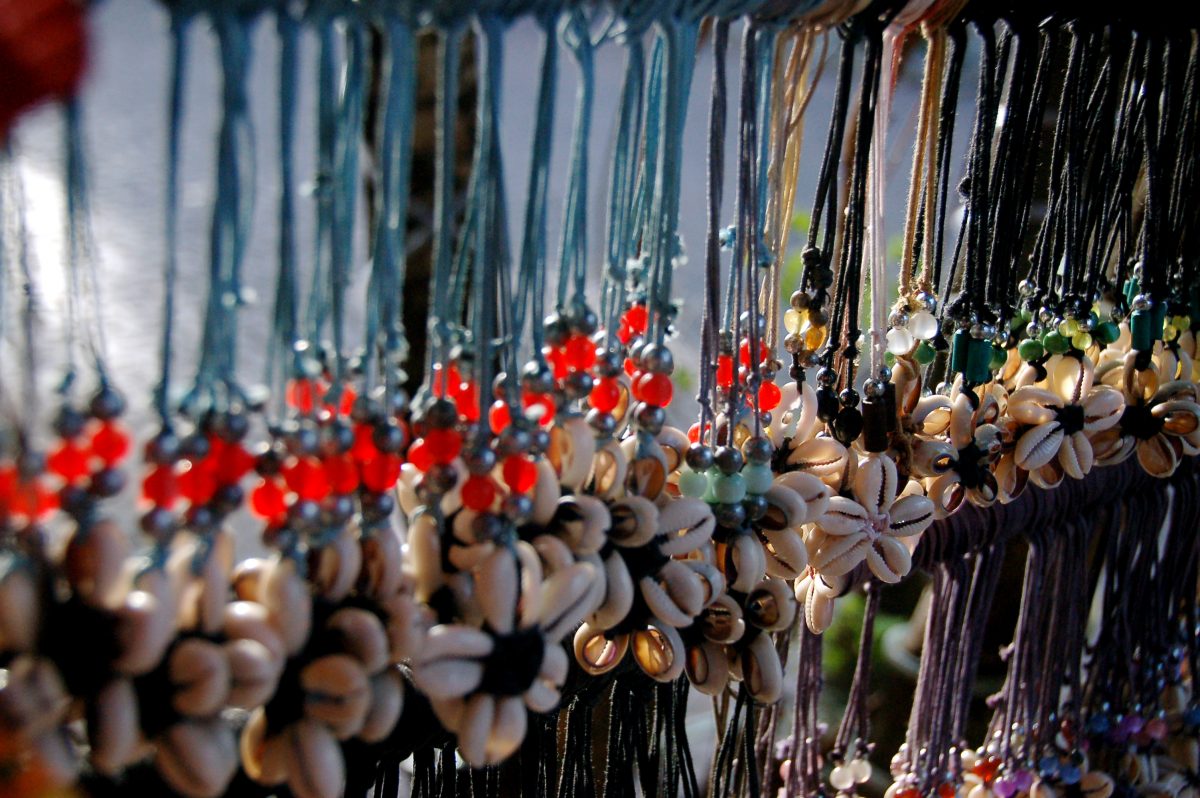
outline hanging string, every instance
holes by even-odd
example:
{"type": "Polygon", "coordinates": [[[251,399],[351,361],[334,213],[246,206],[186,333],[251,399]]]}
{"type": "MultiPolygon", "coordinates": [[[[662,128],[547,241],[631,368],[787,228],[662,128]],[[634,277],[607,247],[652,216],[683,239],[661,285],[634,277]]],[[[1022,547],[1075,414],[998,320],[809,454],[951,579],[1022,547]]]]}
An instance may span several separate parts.
{"type": "Polygon", "coordinates": [[[299,22],[285,9],[281,9],[276,20],[280,46],[279,67],[279,154],[280,182],[279,203],[278,268],[273,313],[273,335],[268,343],[266,381],[268,386],[282,386],[289,373],[301,373],[297,358],[296,345],[299,339],[298,320],[299,295],[295,245],[294,158],[299,22]]]}
{"type": "Polygon", "coordinates": [[[727,108],[726,89],[726,58],[728,46],[729,22],[719,18],[713,25],[713,66],[707,158],[707,190],[706,243],[702,317],[701,323],[699,391],[697,397],[700,407],[700,434],[703,439],[709,426],[713,410],[713,385],[717,361],[720,277],[721,235],[719,219],[724,175],[724,153],[722,145],[725,137],[727,108]]]}
{"type": "Polygon", "coordinates": [[[585,303],[585,284],[587,268],[587,245],[588,155],[594,92],[593,50],[587,15],[582,9],[574,9],[564,21],[562,35],[579,68],[579,81],[572,139],[567,198],[564,214],[564,228],[560,252],[560,272],[557,297],[560,312],[568,308],[568,292],[573,288],[570,301],[570,307],[579,307],[585,303]]]}

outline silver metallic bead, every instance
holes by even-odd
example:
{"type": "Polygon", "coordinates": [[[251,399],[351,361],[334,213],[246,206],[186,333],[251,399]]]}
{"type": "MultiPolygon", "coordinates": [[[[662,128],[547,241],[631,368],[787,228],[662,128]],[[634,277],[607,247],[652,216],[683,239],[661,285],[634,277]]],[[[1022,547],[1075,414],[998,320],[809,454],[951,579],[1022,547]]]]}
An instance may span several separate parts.
{"type": "Polygon", "coordinates": [[[890,328],[902,328],[907,327],[910,318],[909,313],[905,310],[894,310],[889,316],[888,323],[890,328]]]}
{"type": "Polygon", "coordinates": [[[883,380],[873,379],[866,381],[864,388],[865,393],[868,398],[876,399],[883,397],[886,391],[886,384],[883,380]]]}
{"type": "Polygon", "coordinates": [[[673,373],[674,367],[673,355],[667,347],[657,344],[650,344],[643,349],[641,355],[641,362],[644,370],[669,375],[673,373]]]}
{"type": "Polygon", "coordinates": [[[1019,295],[1026,298],[1034,296],[1037,292],[1037,288],[1033,281],[1027,278],[1020,281],[1018,288],[1019,295]]]}
{"type": "Polygon", "coordinates": [[[925,291],[918,291],[915,298],[920,308],[929,313],[935,313],[937,309],[937,298],[933,293],[925,291]]]}
{"type": "Polygon", "coordinates": [[[1150,295],[1142,293],[1135,296],[1131,303],[1131,310],[1136,311],[1146,311],[1151,309],[1154,304],[1153,300],[1150,295]]]}

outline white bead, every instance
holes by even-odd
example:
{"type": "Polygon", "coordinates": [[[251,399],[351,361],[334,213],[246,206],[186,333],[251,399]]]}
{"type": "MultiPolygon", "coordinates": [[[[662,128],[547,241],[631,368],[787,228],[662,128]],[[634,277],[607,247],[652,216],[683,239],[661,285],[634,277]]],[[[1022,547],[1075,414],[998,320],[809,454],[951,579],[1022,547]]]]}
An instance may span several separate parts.
{"type": "Polygon", "coordinates": [[[850,768],[853,774],[855,781],[860,784],[866,783],[871,779],[872,773],[872,768],[870,764],[866,759],[860,758],[855,758],[850,763],[850,768]]]}
{"type": "Polygon", "coordinates": [[[831,786],[840,791],[846,791],[852,789],[856,782],[851,767],[844,765],[838,765],[831,770],[829,778],[831,786]]]}
{"type": "Polygon", "coordinates": [[[919,340],[930,340],[936,336],[938,329],[938,323],[935,317],[930,313],[926,311],[919,311],[911,316],[909,321],[908,330],[919,340]]]}
{"type": "Polygon", "coordinates": [[[914,345],[913,335],[908,328],[895,328],[888,331],[887,336],[887,350],[894,355],[904,355],[911,351],[914,345]]]}

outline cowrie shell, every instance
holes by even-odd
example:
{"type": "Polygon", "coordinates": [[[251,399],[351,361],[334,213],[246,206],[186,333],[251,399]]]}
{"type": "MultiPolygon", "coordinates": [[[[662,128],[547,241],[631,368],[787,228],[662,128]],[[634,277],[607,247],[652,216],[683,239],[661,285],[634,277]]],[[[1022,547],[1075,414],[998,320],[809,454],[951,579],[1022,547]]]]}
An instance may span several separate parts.
{"type": "Polygon", "coordinates": [[[1058,452],[1063,442],[1064,434],[1062,429],[1055,421],[1038,425],[1026,431],[1018,441],[1015,452],[1017,465],[1031,471],[1038,469],[1050,462],[1058,452]]]}
{"type": "Polygon", "coordinates": [[[147,591],[135,590],[127,595],[123,604],[116,612],[116,634],[119,642],[120,654],[113,667],[120,673],[135,676],[149,672],[158,665],[171,642],[176,631],[174,611],[147,591]]]}
{"type": "Polygon", "coordinates": [[[665,425],[660,431],[656,438],[665,459],[666,467],[668,472],[676,471],[683,463],[685,454],[690,445],[690,441],[685,433],[677,428],[665,425]]]}
{"type": "Polygon", "coordinates": [[[270,651],[259,642],[249,639],[227,641],[223,646],[229,663],[230,679],[230,688],[227,701],[232,706],[249,709],[263,704],[271,698],[276,688],[281,669],[282,663],[274,658],[270,651]]]}
{"type": "Polygon", "coordinates": [[[377,599],[387,597],[400,590],[403,583],[403,568],[402,545],[400,538],[392,524],[388,523],[381,526],[377,526],[362,535],[360,541],[362,564],[357,587],[364,595],[377,599]]]}
{"type": "Polygon", "coordinates": [[[794,493],[803,501],[805,508],[804,521],[808,522],[818,517],[826,511],[832,493],[828,485],[818,477],[812,474],[799,471],[790,471],[775,477],[774,485],[788,490],[794,493]]]}
{"type": "Polygon", "coordinates": [[[591,494],[603,499],[612,499],[623,495],[628,465],[628,460],[619,443],[614,440],[610,440],[598,449],[593,459],[592,472],[588,479],[591,489],[591,494]]]}
{"type": "Polygon", "coordinates": [[[934,504],[928,498],[917,493],[910,493],[902,496],[893,503],[888,511],[889,519],[888,534],[894,537],[908,537],[922,533],[932,524],[934,516],[934,504]]]}
{"type": "Polygon", "coordinates": [[[308,640],[312,621],[312,598],[306,582],[298,572],[296,561],[288,557],[281,557],[274,560],[263,583],[261,601],[267,609],[272,626],[281,634],[287,654],[293,655],[300,651],[308,640]]]}
{"type": "Polygon", "coordinates": [[[0,688],[0,720],[6,728],[18,733],[26,740],[35,738],[48,732],[60,724],[70,707],[72,699],[67,693],[57,668],[47,660],[29,655],[20,655],[10,662],[5,683],[0,688]]]}
{"type": "MultiPolygon", "coordinates": [[[[531,497],[532,503],[531,517],[532,522],[540,526],[546,526],[550,524],[556,512],[561,495],[559,479],[551,462],[544,458],[539,458],[536,463],[537,476],[531,497]]],[[[497,481],[502,483],[502,466],[497,465],[497,481]]],[[[500,503],[501,499],[498,494],[496,501],[500,503]]],[[[588,465],[590,469],[590,460],[588,465]]]]}
{"type": "Polygon", "coordinates": [[[747,623],[766,631],[780,631],[791,626],[796,614],[796,602],[793,593],[782,579],[766,578],[758,584],[745,600],[746,609],[745,618],[747,623]]]}
{"type": "Polygon", "coordinates": [[[678,497],[663,504],[659,510],[658,525],[661,534],[665,536],[665,541],[659,544],[660,551],[667,556],[676,556],[685,554],[698,548],[710,540],[715,526],[715,521],[710,506],[701,499],[689,497],[678,497]]]}
{"type": "Polygon", "coordinates": [[[213,716],[222,707],[228,694],[230,678],[229,664],[226,654],[220,645],[200,638],[184,638],[171,652],[168,661],[168,673],[174,692],[171,699],[173,707],[182,714],[193,717],[213,716]]]}
{"type": "Polygon", "coordinates": [[[373,674],[382,670],[388,665],[389,655],[389,646],[385,630],[379,619],[372,613],[362,609],[348,607],[337,611],[327,620],[326,630],[340,637],[340,649],[350,655],[359,662],[368,674],[373,674]]]}
{"type": "Polygon", "coordinates": [[[1048,380],[1052,390],[1067,404],[1080,404],[1092,389],[1094,378],[1094,367],[1090,359],[1085,356],[1080,358],[1061,356],[1055,362],[1048,364],[1048,380]]]}
{"type": "Polygon", "coordinates": [[[742,609],[738,602],[726,593],[721,593],[713,603],[702,612],[698,622],[705,638],[715,643],[727,644],[735,642],[741,638],[745,631],[745,625],[742,609]]]}
{"type": "Polygon", "coordinates": [[[603,568],[605,587],[604,599],[589,620],[590,624],[599,629],[609,629],[620,623],[628,614],[632,606],[635,588],[627,567],[619,554],[612,552],[603,560],[603,568]]]}
{"type": "Polygon", "coordinates": [[[1050,391],[1032,387],[1018,389],[1010,398],[1009,411],[1010,416],[1021,424],[1037,426],[1050,423],[1056,420],[1057,416],[1056,410],[1064,405],[1063,400],[1057,395],[1050,391]]]}
{"type": "Polygon", "coordinates": [[[1179,462],[1179,458],[1174,447],[1161,432],[1146,440],[1138,441],[1136,445],[1136,453],[1138,462],[1145,471],[1152,476],[1160,478],[1170,477],[1177,469],[1179,462]]]}
{"type": "Polygon", "coordinates": [[[257,783],[269,786],[281,785],[287,778],[288,764],[287,744],[283,736],[266,737],[267,722],[264,709],[260,707],[252,712],[246,725],[243,729],[239,741],[239,747],[241,763],[248,776],[257,783]]]}
{"type": "Polygon", "coordinates": [[[795,579],[808,564],[808,553],[800,534],[793,528],[777,530],[770,530],[759,532],[766,556],[766,573],[771,576],[787,580],[795,579]]]}
{"type": "Polygon", "coordinates": [[[364,724],[370,703],[371,691],[367,676],[361,664],[351,656],[340,654],[323,656],[309,664],[300,672],[300,683],[305,692],[304,710],[307,716],[319,720],[328,725],[338,739],[344,740],[357,734],[364,724]]]}
{"type": "Polygon", "coordinates": [[[228,604],[225,608],[223,630],[226,637],[233,639],[251,639],[263,645],[278,662],[282,663],[287,655],[282,638],[271,623],[267,609],[261,604],[255,601],[235,601],[228,604]]]}
{"type": "Polygon", "coordinates": [[[668,471],[666,459],[659,446],[651,446],[640,452],[638,437],[634,435],[622,442],[621,447],[629,463],[625,478],[625,489],[628,494],[644,497],[652,501],[658,498],[665,486],[668,471]]]}
{"type": "Polygon", "coordinates": [[[858,468],[853,481],[853,493],[868,513],[877,514],[886,512],[895,500],[900,488],[898,472],[893,461],[887,455],[873,454],[863,459],[858,468]]]}
{"type": "Polygon", "coordinates": [[[553,573],[569,566],[576,561],[568,545],[558,538],[548,534],[543,534],[536,537],[532,540],[532,544],[537,552],[546,573],[553,573]]]}
{"type": "MultiPolygon", "coordinates": [[[[640,580],[639,585],[644,601],[652,613],[667,625],[683,628],[690,625],[694,616],[698,614],[703,602],[703,591],[695,574],[685,569],[668,574],[663,573],[659,577],[645,576],[640,580]]],[[[682,564],[674,563],[682,568],[682,564]]]]}
{"type": "Polygon", "coordinates": [[[611,509],[612,521],[609,537],[617,545],[627,547],[637,547],[645,545],[651,541],[657,532],[659,510],[649,499],[639,496],[626,496],[614,502],[611,509]]]}
{"type": "Polygon", "coordinates": [[[248,558],[236,564],[231,577],[234,595],[238,600],[247,601],[257,601],[262,595],[261,591],[265,576],[270,567],[270,562],[263,558],[248,558]]]}
{"type": "Polygon", "coordinates": [[[363,727],[359,733],[359,738],[370,744],[379,742],[387,738],[395,727],[402,712],[404,695],[402,680],[395,669],[389,669],[371,678],[371,702],[363,727]]]}
{"type": "Polygon", "coordinates": [[[558,500],[552,522],[555,533],[563,539],[575,554],[582,555],[598,552],[604,545],[607,531],[611,523],[611,518],[608,507],[604,502],[585,494],[563,497],[558,500]]]}
{"type": "Polygon", "coordinates": [[[689,647],[686,656],[686,671],[689,680],[699,692],[711,696],[718,696],[726,687],[729,680],[729,660],[724,646],[710,641],[703,641],[702,643],[689,647]]]}
{"type": "Polygon", "coordinates": [[[581,623],[587,612],[589,588],[595,577],[595,571],[589,563],[581,562],[555,573],[545,581],[541,596],[541,606],[537,616],[546,638],[555,642],[559,641],[581,623]]]}
{"type": "Polygon", "coordinates": [[[740,675],[750,694],[756,701],[766,704],[775,703],[781,697],[783,676],[781,663],[769,637],[764,635],[758,635],[742,653],[740,659],[740,675]]]}
{"type": "Polygon", "coordinates": [[[899,582],[906,576],[911,568],[911,556],[907,548],[897,540],[886,536],[882,536],[865,550],[865,559],[869,568],[874,575],[885,583],[892,584],[899,582]]]}
{"type": "Polygon", "coordinates": [[[1083,402],[1085,415],[1084,426],[1085,431],[1092,433],[1108,429],[1118,424],[1125,408],[1124,399],[1118,390],[1105,386],[1098,386],[1089,393],[1083,402]]]}
{"type": "Polygon", "coordinates": [[[835,490],[839,490],[846,475],[849,458],[846,449],[838,441],[828,437],[818,437],[794,446],[789,453],[787,459],[788,469],[810,474],[820,479],[835,490]]]}
{"type": "Polygon", "coordinates": [[[1113,780],[1107,774],[1097,771],[1091,771],[1084,774],[1079,784],[1082,794],[1088,798],[1110,798],[1114,791],[1115,787],[1113,780]]]}
{"type": "Polygon", "coordinates": [[[97,771],[110,776],[119,773],[132,761],[139,741],[137,699],[131,682],[127,679],[114,679],[102,688],[89,708],[87,728],[91,750],[90,761],[97,771]]]}
{"type": "Polygon", "coordinates": [[[233,777],[237,767],[238,757],[237,745],[231,729],[221,720],[214,718],[203,720],[191,720],[171,725],[159,739],[156,746],[155,763],[160,774],[172,789],[190,798],[215,798],[223,793],[233,777]]]}
{"type": "Polygon", "coordinates": [[[870,544],[865,535],[859,534],[836,536],[827,536],[822,544],[811,556],[810,565],[819,572],[831,576],[841,576],[854,569],[866,556],[870,544]]]}
{"type": "Polygon", "coordinates": [[[595,453],[595,434],[582,416],[573,416],[568,418],[556,420],[550,430],[550,446],[547,451],[547,459],[557,473],[559,483],[577,492],[582,487],[588,476],[595,453]]]}
{"type": "Polygon", "coordinates": [[[312,568],[311,581],[319,593],[331,601],[339,602],[349,594],[360,574],[362,563],[362,552],[356,528],[346,524],[326,545],[322,546],[310,555],[312,559],[312,568]]]}
{"type": "Polygon", "coordinates": [[[685,649],[677,631],[669,626],[653,620],[645,629],[635,631],[632,635],[631,647],[635,661],[646,674],[657,681],[669,683],[680,676],[685,664],[685,649]]]}
{"type": "Polygon", "coordinates": [[[950,423],[952,403],[949,398],[938,393],[919,399],[911,414],[912,423],[918,432],[926,436],[939,436],[946,432],[950,423]]]}
{"type": "Polygon", "coordinates": [[[1065,473],[1073,479],[1083,479],[1090,471],[1094,460],[1091,444],[1084,432],[1080,431],[1064,437],[1058,453],[1059,462],[1065,473]]]}
{"type": "Polygon", "coordinates": [[[629,634],[618,635],[610,639],[606,637],[603,630],[585,622],[576,632],[573,639],[573,647],[576,659],[583,670],[592,675],[600,675],[609,671],[619,665],[629,648],[629,634]]]}
{"type": "Polygon", "coordinates": [[[465,702],[457,733],[459,751],[466,760],[473,765],[479,766],[487,763],[487,742],[495,719],[496,705],[496,697],[490,694],[481,692],[468,697],[465,702]]]}
{"type": "Polygon", "coordinates": [[[0,577],[0,650],[7,652],[24,652],[33,649],[40,623],[41,605],[33,575],[23,559],[15,554],[5,555],[5,569],[0,577]]]}
{"type": "Polygon", "coordinates": [[[498,764],[516,752],[524,738],[528,722],[526,709],[521,699],[514,695],[497,700],[492,728],[487,740],[484,764],[498,764]]]}
{"type": "Polygon", "coordinates": [[[345,787],[345,764],[336,739],[324,725],[311,719],[304,718],[291,725],[286,732],[288,770],[287,785],[296,798],[336,798],[342,795],[345,787]]]}
{"type": "Polygon", "coordinates": [[[113,608],[120,599],[117,589],[121,586],[127,551],[127,542],[124,534],[116,522],[108,519],[101,519],[87,526],[75,528],[66,545],[63,557],[63,569],[74,592],[90,604],[101,607],[113,608]]]}
{"type": "Polygon", "coordinates": [[[762,579],[766,572],[766,556],[756,536],[748,534],[737,534],[725,544],[719,544],[717,550],[720,564],[730,590],[746,593],[762,579]]]}
{"type": "Polygon", "coordinates": [[[405,568],[413,582],[415,598],[423,603],[428,603],[444,582],[441,557],[441,547],[437,522],[433,514],[423,513],[415,518],[410,527],[408,539],[403,549],[405,568]]]}

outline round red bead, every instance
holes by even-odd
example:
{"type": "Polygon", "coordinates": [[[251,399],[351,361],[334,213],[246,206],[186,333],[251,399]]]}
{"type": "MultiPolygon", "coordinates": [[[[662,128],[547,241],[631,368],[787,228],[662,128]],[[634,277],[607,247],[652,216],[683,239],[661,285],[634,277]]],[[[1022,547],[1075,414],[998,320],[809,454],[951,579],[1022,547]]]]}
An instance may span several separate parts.
{"type": "Polygon", "coordinates": [[[589,402],[591,407],[601,412],[610,413],[618,405],[621,395],[620,386],[616,378],[608,377],[598,380],[589,395],[589,402]]]}
{"type": "Polygon", "coordinates": [[[424,438],[425,445],[434,463],[447,464],[453,461],[461,451],[462,445],[462,436],[458,431],[450,428],[429,429],[424,438]]]}
{"type": "Polygon", "coordinates": [[[511,424],[511,414],[508,404],[502,400],[496,400],[491,406],[489,410],[488,417],[489,424],[492,431],[497,432],[504,430],[511,424]]]}
{"type": "Polygon", "coordinates": [[[557,407],[553,397],[548,394],[529,394],[524,396],[522,401],[528,417],[535,417],[540,426],[547,426],[553,421],[557,411],[557,407]]]}
{"type": "Polygon", "coordinates": [[[373,436],[374,430],[371,424],[365,423],[358,423],[354,429],[354,442],[351,448],[350,453],[354,460],[361,463],[371,459],[378,454],[378,450],[374,443],[373,436]]]}
{"type": "Polygon", "coordinates": [[[624,369],[627,375],[632,376],[638,371],[637,366],[633,359],[627,356],[624,361],[624,369]]]}
{"type": "Polygon", "coordinates": [[[413,466],[422,472],[426,471],[433,465],[434,461],[432,453],[429,448],[425,443],[424,439],[419,439],[410,447],[407,454],[408,460],[413,466]]]}
{"type": "Polygon", "coordinates": [[[479,420],[479,395],[478,390],[473,381],[463,381],[459,385],[454,396],[454,400],[459,413],[467,422],[473,422],[479,420]]]}
{"type": "Polygon", "coordinates": [[[215,472],[219,484],[228,485],[237,483],[255,466],[255,456],[239,444],[227,444],[220,452],[216,459],[215,472]]]}
{"type": "Polygon", "coordinates": [[[143,481],[142,489],[143,497],[156,506],[170,508],[178,501],[180,494],[180,489],[178,480],[171,465],[159,465],[149,471],[143,481]]]}
{"type": "Polygon", "coordinates": [[[729,355],[719,355],[717,361],[716,380],[719,387],[726,388],[732,386],[733,376],[733,370],[732,357],[729,355]]]}
{"type": "Polygon", "coordinates": [[[333,493],[338,494],[348,494],[353,492],[358,488],[359,482],[358,468],[354,459],[348,454],[331,455],[324,458],[323,467],[333,493]]]}
{"type": "Polygon", "coordinates": [[[639,400],[655,406],[664,407],[670,403],[673,395],[673,384],[667,375],[659,373],[648,373],[642,375],[636,382],[637,389],[635,393],[639,400]]]}
{"type": "Polygon", "coordinates": [[[128,433],[116,422],[110,420],[102,423],[93,435],[91,441],[92,452],[109,466],[119,463],[129,451],[130,441],[128,433]]]}
{"type": "Polygon", "coordinates": [[[394,487],[400,476],[402,463],[401,459],[398,455],[390,453],[384,453],[362,465],[362,482],[370,490],[377,493],[382,493],[390,490],[394,487]]]}
{"type": "Polygon", "coordinates": [[[565,349],[561,347],[543,347],[543,354],[551,367],[555,378],[562,379],[568,375],[570,369],[566,355],[565,349]]]}
{"type": "Polygon", "coordinates": [[[742,341],[739,351],[739,361],[742,366],[754,366],[764,361],[768,358],[770,351],[765,343],[759,342],[759,357],[753,362],[751,362],[751,353],[749,339],[742,341]]]}
{"type": "Polygon", "coordinates": [[[518,493],[525,493],[532,489],[537,479],[537,468],[533,461],[526,455],[515,454],[506,458],[502,468],[503,479],[511,491],[518,493]]]}
{"type": "Polygon", "coordinates": [[[497,494],[497,486],[489,476],[476,474],[469,477],[463,484],[461,491],[461,497],[464,506],[477,512],[483,512],[489,509],[493,504],[497,494]]]}
{"type": "Polygon", "coordinates": [[[302,499],[320,501],[330,494],[331,486],[320,461],[310,456],[304,456],[297,459],[282,470],[288,488],[294,492],[302,499]]]}
{"type": "Polygon", "coordinates": [[[310,414],[315,407],[317,398],[317,389],[313,380],[302,377],[302,379],[294,379],[289,382],[286,392],[286,398],[288,405],[304,415],[310,414]]]}
{"type": "Polygon", "coordinates": [[[585,371],[591,368],[596,362],[596,345],[588,336],[581,334],[574,334],[568,340],[565,347],[565,355],[568,366],[572,369],[580,371],[585,371]]]}
{"type": "Polygon", "coordinates": [[[648,311],[645,305],[632,305],[622,316],[622,322],[628,326],[636,333],[640,334],[646,331],[648,323],[648,311]]]}
{"type": "Polygon", "coordinates": [[[207,463],[189,461],[179,476],[178,484],[181,494],[196,506],[207,504],[212,498],[217,488],[217,483],[214,471],[207,463]]]}
{"type": "Polygon", "coordinates": [[[256,488],[251,492],[250,503],[252,511],[259,517],[269,521],[277,520],[287,512],[286,492],[276,479],[270,478],[264,478],[256,488]]]}
{"type": "Polygon", "coordinates": [[[780,403],[782,399],[782,393],[780,388],[773,382],[764,382],[760,387],[758,394],[759,408],[764,411],[770,411],[775,409],[780,403]]]}
{"type": "Polygon", "coordinates": [[[63,478],[66,482],[73,482],[89,474],[89,454],[87,450],[70,440],[66,440],[47,457],[47,469],[52,473],[63,478]]]}

